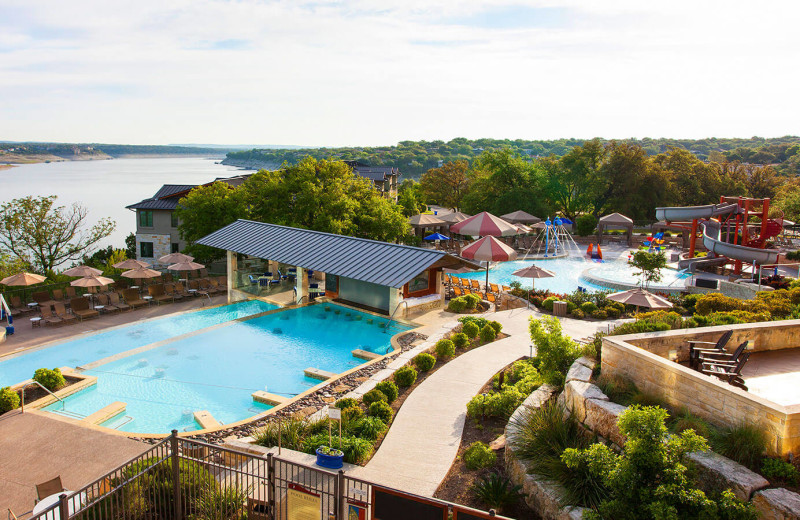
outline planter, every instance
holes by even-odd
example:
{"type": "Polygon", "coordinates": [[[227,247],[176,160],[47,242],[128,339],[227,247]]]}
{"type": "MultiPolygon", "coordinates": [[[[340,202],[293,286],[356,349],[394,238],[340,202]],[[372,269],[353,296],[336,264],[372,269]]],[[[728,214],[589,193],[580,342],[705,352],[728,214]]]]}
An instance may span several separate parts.
{"type": "Polygon", "coordinates": [[[327,455],[321,451],[322,447],[316,449],[316,453],[317,457],[316,461],[316,465],[326,468],[331,469],[339,469],[343,467],[343,460],[344,454],[339,451],[340,455],[327,455]]]}

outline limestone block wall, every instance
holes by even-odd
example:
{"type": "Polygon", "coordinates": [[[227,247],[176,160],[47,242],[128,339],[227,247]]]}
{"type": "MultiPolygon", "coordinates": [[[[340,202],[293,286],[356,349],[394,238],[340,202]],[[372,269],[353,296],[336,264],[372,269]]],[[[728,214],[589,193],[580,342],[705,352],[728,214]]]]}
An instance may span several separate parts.
{"type": "Polygon", "coordinates": [[[154,234],[136,233],[136,245],[137,259],[141,259],[152,262],[154,257],[156,259],[160,257],[171,253],[171,236],[167,234],[154,234]],[[140,258],[140,250],[141,252],[140,244],[142,242],[153,242],[153,258],[140,258]]]}

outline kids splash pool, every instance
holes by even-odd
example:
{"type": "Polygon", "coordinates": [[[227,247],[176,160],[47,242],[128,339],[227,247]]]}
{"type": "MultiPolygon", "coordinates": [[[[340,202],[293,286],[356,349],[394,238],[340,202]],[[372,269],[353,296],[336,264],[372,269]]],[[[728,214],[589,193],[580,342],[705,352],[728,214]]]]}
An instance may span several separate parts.
{"type": "MultiPolygon", "coordinates": [[[[410,326],[395,322],[386,330],[387,319],[339,305],[324,303],[281,311],[239,320],[221,320],[182,334],[175,334],[151,347],[151,342],[117,350],[118,356],[95,350],[92,362],[83,361],[85,375],[97,376],[97,383],[45,408],[49,412],[81,419],[115,402],[125,403],[125,410],[99,425],[127,432],[162,434],[172,430],[191,431],[202,428],[195,418],[195,412],[206,411],[219,423],[226,424],[243,420],[268,410],[271,406],[255,402],[251,394],[261,390],[290,399],[321,382],[304,376],[304,369],[313,368],[339,374],[365,362],[352,356],[352,350],[359,349],[383,355],[391,348],[391,335],[408,330],[410,326]]],[[[60,366],[58,362],[38,358],[33,366],[60,366]]],[[[128,326],[113,332],[126,337],[128,326]]],[[[264,307],[259,306],[250,316],[263,312],[264,307]]],[[[60,345],[70,349],[70,342],[60,345]]],[[[219,312],[228,313],[224,305],[219,312]]]]}

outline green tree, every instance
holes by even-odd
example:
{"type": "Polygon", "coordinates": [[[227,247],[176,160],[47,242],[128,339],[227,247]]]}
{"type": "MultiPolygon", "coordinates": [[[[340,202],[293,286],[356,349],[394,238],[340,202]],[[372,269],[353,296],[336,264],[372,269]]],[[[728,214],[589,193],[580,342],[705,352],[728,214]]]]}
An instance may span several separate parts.
{"type": "Polygon", "coordinates": [[[137,255],[136,254],[136,238],[134,233],[129,233],[125,240],[125,249],[127,258],[135,259],[137,255]]]}
{"type": "Polygon", "coordinates": [[[207,263],[220,258],[222,252],[218,249],[194,243],[199,239],[240,218],[247,218],[245,209],[239,189],[233,189],[227,183],[216,182],[208,186],[202,186],[192,189],[184,198],[180,199],[179,204],[175,211],[179,221],[179,231],[182,238],[188,242],[184,252],[193,255],[198,263],[207,263]]]}
{"type": "Polygon", "coordinates": [[[546,173],[547,187],[547,196],[566,217],[574,221],[579,213],[593,211],[592,203],[593,195],[599,190],[601,177],[600,170],[606,156],[606,150],[599,139],[594,139],[574,148],[565,155],[559,159],[552,157],[543,160],[542,165],[546,173]]]}
{"type": "Polygon", "coordinates": [[[29,270],[30,266],[28,262],[8,252],[9,251],[0,250],[0,279],[25,271],[29,270]]]}
{"type": "Polygon", "coordinates": [[[398,189],[398,204],[402,209],[403,213],[407,218],[420,213],[425,210],[424,196],[421,191],[420,184],[411,179],[404,179],[398,189]]]}
{"type": "Polygon", "coordinates": [[[666,257],[664,253],[652,253],[645,251],[635,251],[629,263],[640,271],[633,274],[642,277],[641,285],[646,289],[651,282],[658,282],[662,279],[661,270],[666,267],[666,257]]]}
{"type": "Polygon", "coordinates": [[[468,162],[464,160],[444,163],[442,167],[428,170],[420,179],[420,187],[427,201],[457,210],[461,207],[462,200],[469,187],[469,179],[467,174],[469,166],[468,162]]]}
{"type": "Polygon", "coordinates": [[[77,260],[92,250],[98,242],[109,236],[115,229],[116,223],[105,217],[86,230],[88,210],[77,203],[68,208],[61,206],[54,206],[57,196],[37,196],[29,196],[14,200],[0,205],[0,247],[8,251],[22,261],[30,264],[37,271],[47,273],[64,262],[77,260]]]}

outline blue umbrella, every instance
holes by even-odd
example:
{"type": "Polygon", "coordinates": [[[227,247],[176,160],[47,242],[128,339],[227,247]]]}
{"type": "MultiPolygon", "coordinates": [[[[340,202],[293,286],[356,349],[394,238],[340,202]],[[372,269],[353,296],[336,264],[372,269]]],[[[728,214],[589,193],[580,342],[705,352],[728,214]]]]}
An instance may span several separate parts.
{"type": "Polygon", "coordinates": [[[573,221],[569,219],[564,217],[560,217],[561,222],[564,224],[574,224],[574,222],[573,221]]]}
{"type": "Polygon", "coordinates": [[[443,235],[439,233],[435,233],[428,236],[424,237],[425,240],[449,240],[449,237],[443,235]]]}

